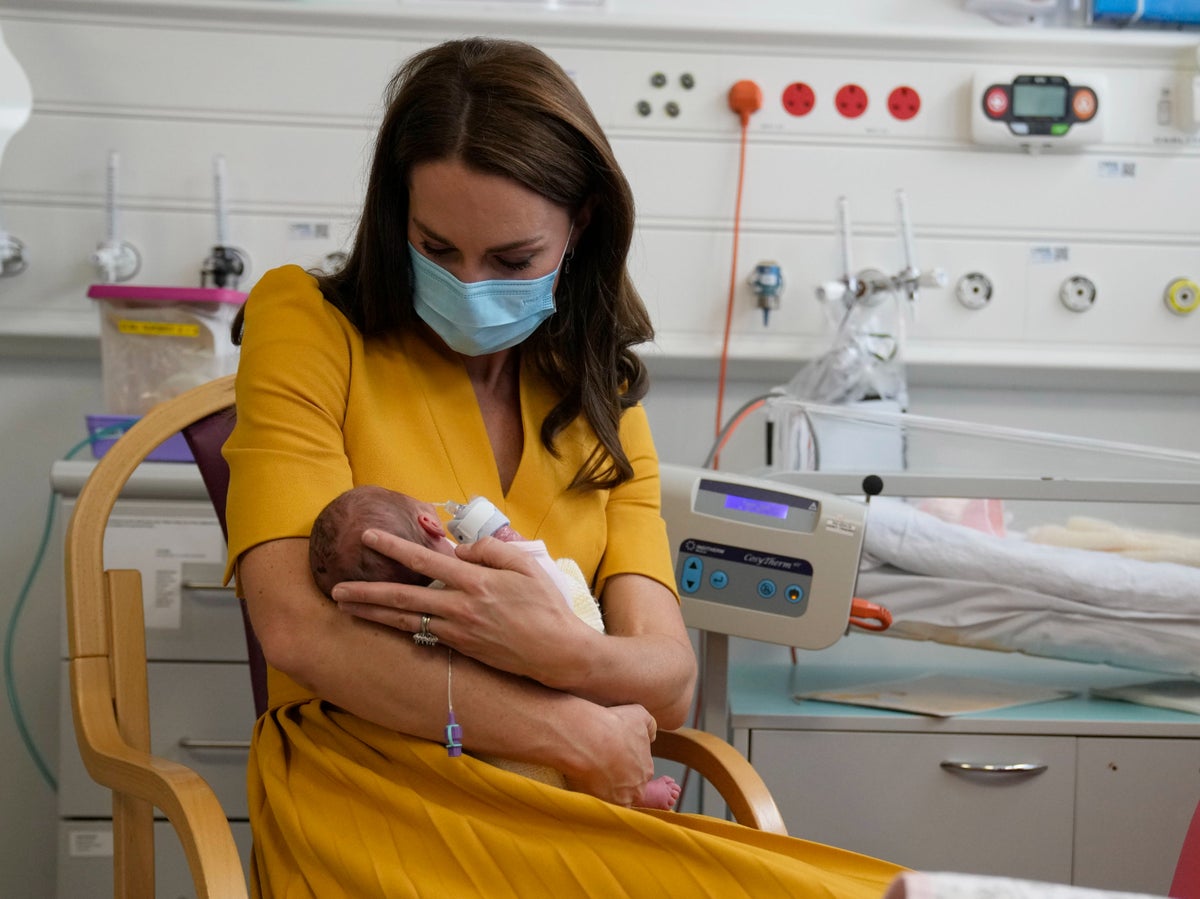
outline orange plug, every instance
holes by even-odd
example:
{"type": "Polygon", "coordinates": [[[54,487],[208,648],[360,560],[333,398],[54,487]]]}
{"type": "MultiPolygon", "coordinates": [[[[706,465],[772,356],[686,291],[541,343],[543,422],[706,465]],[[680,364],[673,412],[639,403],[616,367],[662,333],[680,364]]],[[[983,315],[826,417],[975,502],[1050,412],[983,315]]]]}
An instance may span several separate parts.
{"type": "Polygon", "coordinates": [[[852,600],[849,624],[871,631],[885,631],[892,625],[892,615],[886,607],[854,596],[852,600]]]}
{"type": "Polygon", "coordinates": [[[728,102],[730,109],[739,115],[742,125],[747,125],[752,114],[763,107],[763,97],[762,90],[756,82],[749,80],[740,80],[731,87],[728,96],[728,102]]]}

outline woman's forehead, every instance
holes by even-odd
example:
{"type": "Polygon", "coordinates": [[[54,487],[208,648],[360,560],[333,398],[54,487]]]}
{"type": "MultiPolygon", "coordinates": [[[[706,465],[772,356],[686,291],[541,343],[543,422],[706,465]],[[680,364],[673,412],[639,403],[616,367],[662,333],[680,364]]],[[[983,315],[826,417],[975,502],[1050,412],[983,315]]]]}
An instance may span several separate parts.
{"type": "Polygon", "coordinates": [[[422,163],[413,168],[410,178],[410,218],[432,237],[456,244],[469,238],[471,242],[491,248],[503,248],[514,243],[540,240],[567,227],[569,218],[567,211],[514,179],[473,169],[455,159],[422,163]]]}

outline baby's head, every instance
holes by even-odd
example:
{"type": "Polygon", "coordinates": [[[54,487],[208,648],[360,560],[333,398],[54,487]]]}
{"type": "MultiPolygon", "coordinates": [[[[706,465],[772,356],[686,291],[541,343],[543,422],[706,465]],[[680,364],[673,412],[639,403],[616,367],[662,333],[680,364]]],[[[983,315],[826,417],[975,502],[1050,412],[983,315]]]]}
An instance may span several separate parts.
{"type": "Polygon", "coordinates": [[[335,584],[348,580],[385,581],[426,586],[431,580],[361,543],[362,532],[372,528],[382,530],[440,552],[453,553],[453,544],[446,538],[444,528],[434,506],[405,494],[371,484],[349,489],[329,503],[316,519],[310,536],[309,555],[313,577],[319,588],[328,596],[335,584]]]}

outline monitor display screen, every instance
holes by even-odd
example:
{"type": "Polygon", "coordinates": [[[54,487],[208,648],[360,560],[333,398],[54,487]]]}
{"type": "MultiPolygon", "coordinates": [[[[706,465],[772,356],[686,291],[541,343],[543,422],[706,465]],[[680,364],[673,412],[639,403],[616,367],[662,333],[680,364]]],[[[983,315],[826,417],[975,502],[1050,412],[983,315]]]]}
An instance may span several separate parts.
{"type": "Polygon", "coordinates": [[[1038,84],[1016,83],[1012,87],[1013,101],[1013,114],[1019,118],[1045,118],[1062,119],[1066,117],[1067,109],[1067,86],[1060,84],[1038,84]]]}

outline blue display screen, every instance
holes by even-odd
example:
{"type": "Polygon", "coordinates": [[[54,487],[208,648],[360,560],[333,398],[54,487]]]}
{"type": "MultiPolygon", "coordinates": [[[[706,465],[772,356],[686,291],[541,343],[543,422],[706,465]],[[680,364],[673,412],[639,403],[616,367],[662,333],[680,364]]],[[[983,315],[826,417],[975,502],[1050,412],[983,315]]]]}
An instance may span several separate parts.
{"type": "Polygon", "coordinates": [[[818,521],[820,504],[816,499],[785,491],[766,488],[753,484],[742,484],[720,480],[714,477],[701,479],[695,498],[695,508],[697,512],[760,526],[794,531],[798,533],[812,533],[818,521]]]}
{"type": "Polygon", "coordinates": [[[729,494],[725,496],[725,509],[746,512],[779,519],[786,519],[788,514],[788,506],[782,503],[729,494]]]}

